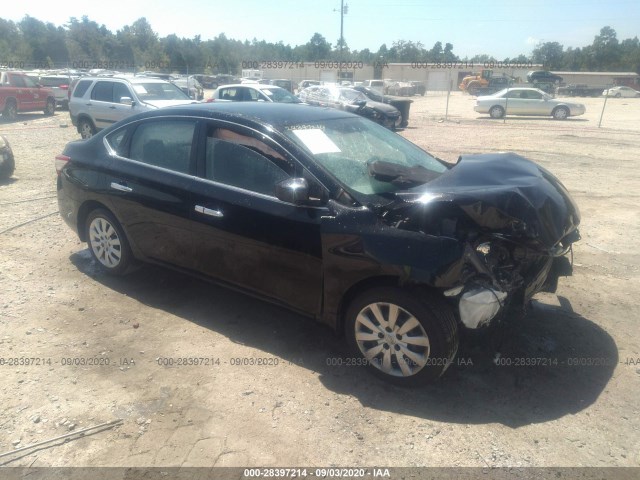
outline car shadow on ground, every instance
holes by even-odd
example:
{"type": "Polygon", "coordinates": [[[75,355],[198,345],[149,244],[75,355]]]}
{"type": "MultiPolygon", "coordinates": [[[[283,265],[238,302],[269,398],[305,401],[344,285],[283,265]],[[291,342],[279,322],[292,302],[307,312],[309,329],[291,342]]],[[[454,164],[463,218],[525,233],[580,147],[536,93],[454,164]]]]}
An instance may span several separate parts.
{"type": "MultiPolygon", "coordinates": [[[[34,112],[32,113],[19,113],[15,120],[9,120],[2,116],[0,116],[0,125],[6,125],[21,124],[30,121],[45,118],[49,118],[41,112],[34,112]]],[[[56,109],[56,114],[58,111],[56,109]]]]}
{"type": "Polygon", "coordinates": [[[0,186],[3,186],[8,185],[14,183],[18,181],[18,179],[13,177],[8,177],[10,178],[0,178],[0,186]]]}
{"type": "Polygon", "coordinates": [[[191,277],[153,266],[143,266],[126,277],[114,277],[101,273],[87,251],[71,254],[70,258],[80,271],[111,289],[156,309],[160,309],[223,335],[232,341],[259,350],[258,355],[270,354],[313,371],[328,390],[353,396],[368,408],[438,421],[472,424],[499,423],[512,427],[544,422],[579,412],[595,402],[608,383],[619,360],[615,342],[603,329],[586,318],[560,307],[539,308],[517,323],[500,347],[500,356],[496,361],[496,350],[487,342],[463,340],[457,358],[443,377],[433,385],[414,389],[400,388],[377,379],[360,366],[351,366],[344,341],[323,325],[279,307],[191,277]]]}

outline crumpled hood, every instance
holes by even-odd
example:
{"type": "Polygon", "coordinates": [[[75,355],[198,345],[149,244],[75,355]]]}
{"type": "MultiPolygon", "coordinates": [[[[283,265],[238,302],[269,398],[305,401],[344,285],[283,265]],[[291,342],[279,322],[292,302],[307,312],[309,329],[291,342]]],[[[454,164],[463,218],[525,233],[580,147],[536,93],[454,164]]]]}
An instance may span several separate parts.
{"type": "Polygon", "coordinates": [[[576,229],[580,222],[580,214],[577,206],[562,183],[546,169],[514,153],[462,155],[456,165],[431,182],[398,195],[407,201],[425,204],[426,209],[430,202],[453,202],[479,226],[512,237],[525,237],[541,244],[549,250],[564,237],[576,229]]]}

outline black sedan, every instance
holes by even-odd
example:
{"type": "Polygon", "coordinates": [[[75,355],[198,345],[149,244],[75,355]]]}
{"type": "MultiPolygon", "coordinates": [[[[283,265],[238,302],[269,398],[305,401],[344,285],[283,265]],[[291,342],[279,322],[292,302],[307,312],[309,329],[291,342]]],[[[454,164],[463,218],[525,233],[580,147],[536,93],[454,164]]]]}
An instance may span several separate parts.
{"type": "Polygon", "coordinates": [[[402,115],[398,109],[390,105],[372,100],[360,92],[351,88],[346,87],[328,86],[312,86],[301,91],[297,96],[304,102],[311,105],[330,107],[339,109],[354,113],[370,119],[390,129],[400,128],[402,123],[402,115]]]}
{"type": "Polygon", "coordinates": [[[129,117],[85,141],[70,142],[56,159],[58,203],[62,217],[86,243],[97,264],[110,274],[123,274],[136,259],[207,277],[308,315],[344,333],[359,363],[383,378],[403,384],[420,384],[441,376],[456,355],[461,331],[484,329],[507,320],[515,310],[519,313],[537,291],[555,291],[559,276],[571,274],[567,256],[578,237],[579,212],[565,187],[547,170],[513,153],[462,156],[453,166],[434,157],[398,135],[362,117],[334,109],[272,103],[231,103],[225,104],[200,104],[162,109],[129,117]]]}
{"type": "Polygon", "coordinates": [[[400,128],[405,128],[409,125],[409,117],[410,107],[413,100],[401,97],[388,95],[383,95],[377,90],[364,86],[356,86],[352,88],[362,93],[371,100],[377,102],[386,103],[396,108],[401,114],[400,128]]]}

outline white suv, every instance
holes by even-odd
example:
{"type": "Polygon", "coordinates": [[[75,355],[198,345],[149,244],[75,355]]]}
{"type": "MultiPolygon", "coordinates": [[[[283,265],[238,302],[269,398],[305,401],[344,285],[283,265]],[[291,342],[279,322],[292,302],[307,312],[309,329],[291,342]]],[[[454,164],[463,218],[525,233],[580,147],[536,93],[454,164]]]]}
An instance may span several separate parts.
{"type": "Polygon", "coordinates": [[[75,85],[69,101],[69,110],[72,122],[84,139],[89,138],[99,130],[127,117],[141,112],[168,106],[192,103],[196,103],[178,87],[167,81],[140,76],[114,76],[112,77],[82,77],[75,85]]]}

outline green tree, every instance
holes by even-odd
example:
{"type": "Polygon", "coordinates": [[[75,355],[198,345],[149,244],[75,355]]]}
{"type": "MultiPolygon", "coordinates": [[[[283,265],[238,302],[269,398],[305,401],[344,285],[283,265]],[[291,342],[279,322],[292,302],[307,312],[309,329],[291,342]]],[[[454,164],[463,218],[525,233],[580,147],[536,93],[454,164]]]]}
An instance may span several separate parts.
{"type": "Polygon", "coordinates": [[[556,70],[562,68],[563,52],[563,46],[557,42],[545,42],[543,43],[539,43],[533,51],[532,56],[532,61],[535,63],[542,63],[547,70],[556,70]]]}

